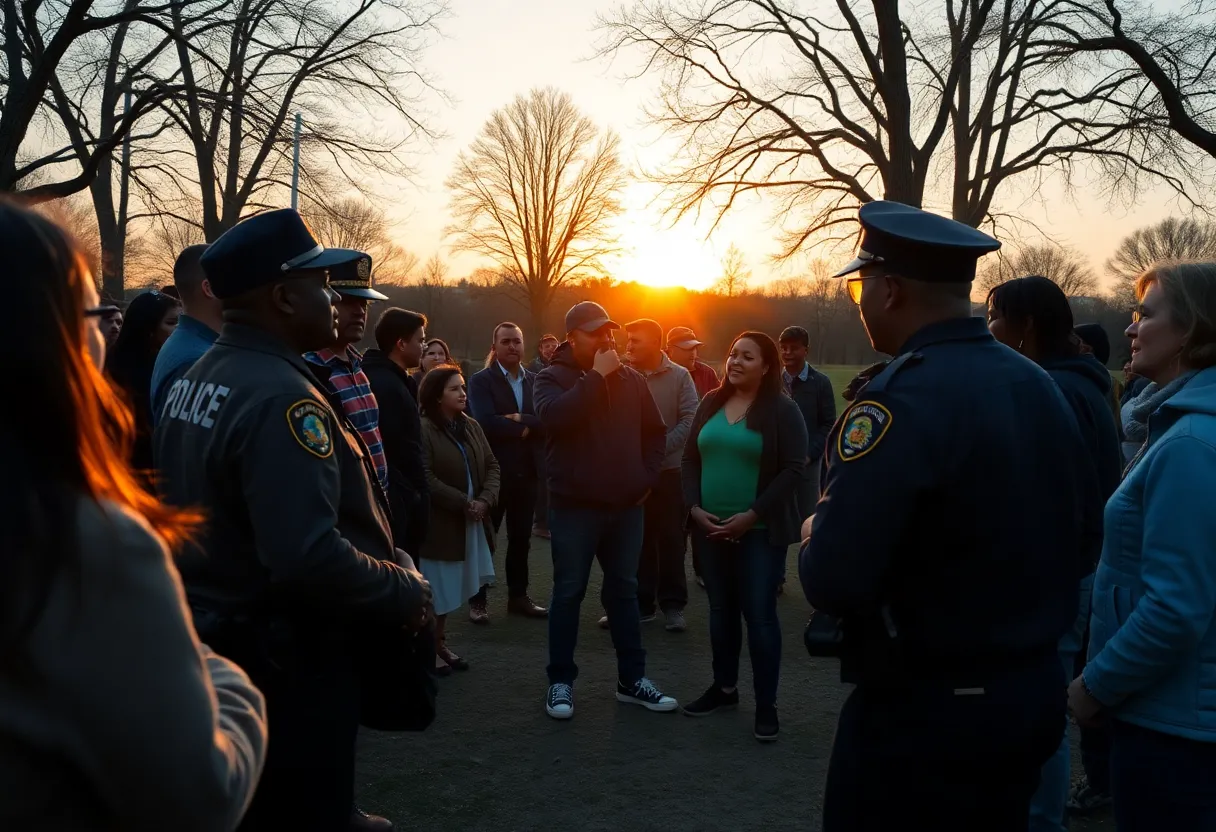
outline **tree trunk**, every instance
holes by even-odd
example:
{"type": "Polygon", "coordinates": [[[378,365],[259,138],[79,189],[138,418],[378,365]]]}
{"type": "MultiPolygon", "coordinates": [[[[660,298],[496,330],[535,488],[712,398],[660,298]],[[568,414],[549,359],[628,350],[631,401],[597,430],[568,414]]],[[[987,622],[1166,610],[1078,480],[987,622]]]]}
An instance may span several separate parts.
{"type": "Polygon", "coordinates": [[[529,293],[529,305],[532,329],[534,334],[533,339],[538,341],[541,336],[546,333],[545,324],[549,304],[546,295],[546,289],[532,289],[529,293]]]}

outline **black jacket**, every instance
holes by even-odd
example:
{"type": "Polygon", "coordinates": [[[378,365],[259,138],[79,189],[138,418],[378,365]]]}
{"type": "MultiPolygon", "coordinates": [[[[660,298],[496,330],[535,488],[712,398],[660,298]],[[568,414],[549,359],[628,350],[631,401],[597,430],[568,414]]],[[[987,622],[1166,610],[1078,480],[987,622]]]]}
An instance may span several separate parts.
{"type": "MultiPolygon", "coordinates": [[[[1109,372],[1092,355],[1078,356],[1043,362],[1042,366],[1061,389],[1075,416],[1089,457],[1092,461],[1097,483],[1096,492],[1091,486],[1084,495],[1088,501],[1087,516],[1101,518],[1107,501],[1117,488],[1121,480],[1123,464],[1119,432],[1109,401],[1112,382],[1109,372]]],[[[1102,539],[1099,526],[1098,534],[1088,533],[1082,553],[1082,576],[1094,572],[1101,553],[1102,539]]]]}
{"type": "Polygon", "coordinates": [[[545,431],[546,469],[551,506],[573,505],[618,509],[635,505],[657,484],[665,450],[666,427],[642,374],[624,365],[606,378],[595,372],[585,372],[576,364],[569,343],[558,346],[550,366],[537,376],[534,393],[537,414],[545,431]]]}
{"type": "Polygon", "coordinates": [[[536,454],[541,446],[542,429],[540,421],[535,414],[533,395],[535,376],[521,367],[523,378],[523,408],[517,404],[514,392],[497,362],[493,362],[490,366],[472,375],[468,384],[468,397],[471,414],[481,427],[500,466],[503,480],[515,478],[535,478],[537,470],[536,454]],[[507,414],[521,414],[521,422],[506,419],[507,414]],[[526,428],[528,437],[522,436],[526,428]]]}
{"type": "MultiPolygon", "coordinates": [[[[797,485],[804,469],[806,441],[806,430],[799,407],[787,396],[783,394],[765,406],[755,407],[748,416],[748,427],[761,433],[763,440],[756,496],[751,506],[768,529],[769,542],[776,546],[786,546],[799,541],[803,518],[800,514],[797,485]]],[[[706,422],[723,407],[730,395],[720,388],[705,397],[698,408],[683,455],[681,475],[685,505],[689,510],[701,502],[702,459],[698,444],[699,435],[706,422]]]]}
{"type": "Polygon", "coordinates": [[[809,538],[800,555],[800,578],[813,608],[844,619],[843,679],[866,684],[894,678],[905,684],[930,678],[953,687],[983,686],[990,673],[1056,658],[1058,641],[1075,623],[1078,606],[1078,558],[1087,524],[1082,496],[1090,463],[1075,419],[1058,386],[1040,366],[995,341],[980,317],[929,324],[911,338],[891,364],[864,387],[838,421],[828,444],[826,471],[809,538]],[[885,651],[892,625],[898,634],[894,656],[885,651]]]}
{"type": "Polygon", "coordinates": [[[827,376],[808,365],[808,379],[803,381],[795,375],[790,385],[790,395],[802,414],[808,439],[807,454],[811,466],[817,468],[824,454],[827,440],[836,419],[836,410],[835,399],[830,380],[827,376]]]}
{"type": "Polygon", "coordinates": [[[162,497],[175,506],[202,508],[208,520],[199,536],[176,560],[192,607],[229,615],[263,614],[269,611],[297,614],[322,626],[341,618],[356,617],[396,629],[409,624],[424,600],[422,575],[397,565],[383,498],[362,439],[325,391],[324,368],[311,366],[285,344],[260,329],[228,323],[216,343],[170,390],[154,436],[162,497]]]}
{"type": "Polygon", "coordinates": [[[380,410],[380,428],[388,470],[389,485],[388,490],[393,535],[396,545],[412,555],[417,555],[426,536],[429,519],[429,496],[422,450],[420,413],[417,401],[417,381],[378,349],[370,349],[364,356],[362,365],[380,410]]]}

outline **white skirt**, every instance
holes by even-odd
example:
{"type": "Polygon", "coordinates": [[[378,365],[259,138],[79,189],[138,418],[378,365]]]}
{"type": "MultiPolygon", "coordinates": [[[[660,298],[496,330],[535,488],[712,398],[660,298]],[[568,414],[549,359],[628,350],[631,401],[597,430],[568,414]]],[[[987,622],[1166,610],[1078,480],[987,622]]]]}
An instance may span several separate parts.
{"type": "Polygon", "coordinates": [[[429,582],[432,590],[435,615],[444,615],[459,609],[472,597],[478,594],[482,586],[491,582],[495,576],[492,555],[486,537],[484,525],[479,521],[466,524],[465,547],[465,557],[462,562],[419,559],[419,569],[429,582]]]}

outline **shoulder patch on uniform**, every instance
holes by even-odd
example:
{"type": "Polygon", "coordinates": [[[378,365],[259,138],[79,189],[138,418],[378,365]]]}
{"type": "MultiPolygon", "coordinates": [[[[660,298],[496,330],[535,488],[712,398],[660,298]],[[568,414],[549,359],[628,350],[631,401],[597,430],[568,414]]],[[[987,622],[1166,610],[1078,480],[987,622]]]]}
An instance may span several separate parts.
{"type": "Polygon", "coordinates": [[[292,404],[285,413],[293,438],[308,451],[319,458],[325,459],[333,454],[333,442],[329,415],[325,408],[312,399],[303,399],[292,404]]]}
{"type": "Polygon", "coordinates": [[[842,428],[838,437],[838,455],[842,461],[852,461],[865,455],[875,448],[887,431],[892,421],[891,412],[885,407],[871,399],[854,404],[846,414],[842,428]]]}

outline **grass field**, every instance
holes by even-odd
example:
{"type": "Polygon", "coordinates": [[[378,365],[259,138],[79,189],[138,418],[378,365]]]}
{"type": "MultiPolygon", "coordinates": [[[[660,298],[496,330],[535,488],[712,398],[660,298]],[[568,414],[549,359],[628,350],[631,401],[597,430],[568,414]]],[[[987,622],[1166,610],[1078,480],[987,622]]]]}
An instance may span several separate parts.
{"type": "MultiPolygon", "coordinates": [[[[583,609],[576,657],[580,665],[574,720],[552,721],[543,710],[547,653],[546,622],[507,616],[502,543],[495,561],[500,584],[491,594],[492,625],[482,628],[455,614],[449,627],[450,646],[472,663],[470,671],[440,680],[439,714],[431,729],[420,735],[363,734],[360,742],[359,797],[362,808],[391,817],[401,830],[479,830],[687,831],[728,830],[819,830],[824,780],[837,714],[849,688],[839,683],[836,662],[809,660],[800,642],[808,607],[794,579],[778,604],[783,636],[783,661],[780,694],[781,739],[773,745],[761,745],[752,738],[753,699],[746,647],[741,667],[741,709],[696,721],[679,714],[654,714],[614,700],[615,659],[608,633],[598,629],[600,574],[596,567],[583,609]]],[[[687,633],[666,633],[659,622],[642,626],[649,674],[664,691],[687,703],[700,694],[711,680],[706,594],[690,579],[687,633]]],[[[531,562],[532,596],[543,603],[552,581],[548,543],[534,538],[531,562]]],[[[1113,823],[1104,817],[1072,823],[1073,832],[1113,831],[1113,823]]],[[[796,575],[796,549],[790,548],[790,575],[796,575]]]]}

